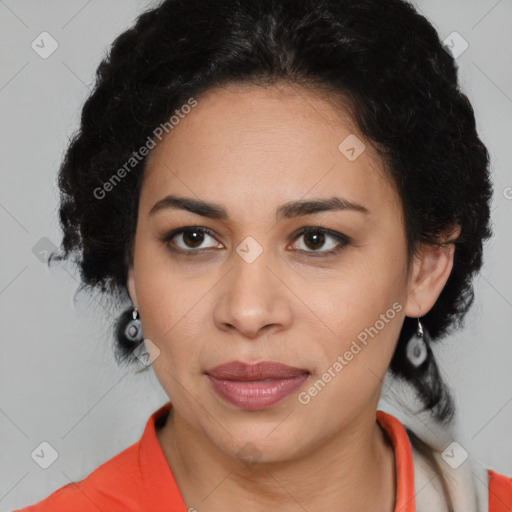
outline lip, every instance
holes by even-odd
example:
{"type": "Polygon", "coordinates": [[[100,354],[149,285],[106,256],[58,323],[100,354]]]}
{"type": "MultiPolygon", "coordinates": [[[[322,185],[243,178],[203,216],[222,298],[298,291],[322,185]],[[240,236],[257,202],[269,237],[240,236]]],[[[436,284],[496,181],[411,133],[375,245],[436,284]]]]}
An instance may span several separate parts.
{"type": "Polygon", "coordinates": [[[290,366],[274,361],[263,361],[258,363],[250,364],[238,361],[227,362],[206,371],[207,374],[218,379],[245,381],[250,381],[270,379],[285,379],[309,373],[307,370],[290,366]]]}
{"type": "Polygon", "coordinates": [[[249,364],[238,361],[233,361],[215,367],[206,371],[213,388],[219,396],[231,404],[243,409],[256,410],[271,407],[291,394],[301,386],[310,375],[307,370],[286,365],[273,361],[265,361],[253,364],[249,364]]]}

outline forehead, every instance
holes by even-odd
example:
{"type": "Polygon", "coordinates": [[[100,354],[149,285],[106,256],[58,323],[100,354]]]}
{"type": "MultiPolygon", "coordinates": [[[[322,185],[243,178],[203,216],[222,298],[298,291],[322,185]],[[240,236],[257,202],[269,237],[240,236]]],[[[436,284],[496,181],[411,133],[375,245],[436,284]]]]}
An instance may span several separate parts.
{"type": "Polygon", "coordinates": [[[180,193],[189,197],[210,198],[226,204],[237,203],[245,206],[258,204],[260,211],[274,204],[309,196],[326,197],[337,195],[365,204],[396,208],[399,198],[375,149],[358,131],[347,110],[337,106],[323,96],[297,86],[286,85],[266,87],[231,84],[221,88],[210,90],[196,99],[197,103],[152,150],[147,158],[145,176],[141,193],[141,207],[148,212],[153,203],[167,193],[180,193]]]}

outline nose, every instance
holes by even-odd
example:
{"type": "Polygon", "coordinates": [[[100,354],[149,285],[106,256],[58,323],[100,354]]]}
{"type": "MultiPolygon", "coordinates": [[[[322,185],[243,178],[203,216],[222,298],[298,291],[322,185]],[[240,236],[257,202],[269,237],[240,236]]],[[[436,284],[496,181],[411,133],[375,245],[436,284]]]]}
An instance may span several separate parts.
{"type": "Polygon", "coordinates": [[[254,339],[289,328],[293,317],[291,303],[293,294],[288,287],[285,279],[279,272],[280,265],[274,261],[264,252],[254,261],[248,262],[237,254],[233,255],[233,266],[226,277],[222,280],[214,311],[214,322],[217,328],[226,331],[233,331],[249,339],[254,339]]]}

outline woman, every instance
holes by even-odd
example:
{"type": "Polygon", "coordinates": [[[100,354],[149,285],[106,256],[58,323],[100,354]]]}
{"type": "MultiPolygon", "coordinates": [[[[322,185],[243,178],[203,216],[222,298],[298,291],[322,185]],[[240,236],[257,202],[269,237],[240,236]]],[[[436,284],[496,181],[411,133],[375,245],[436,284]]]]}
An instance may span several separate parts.
{"type": "Polygon", "coordinates": [[[492,196],[488,152],[476,133],[473,108],[458,88],[456,66],[429,22],[404,1],[292,0],[219,1],[169,0],[139,17],[134,27],[120,35],[98,70],[96,87],[83,109],[80,131],[71,143],[59,175],[64,258],[76,252],[84,286],[97,287],[130,305],[116,325],[119,361],[150,363],[170,401],[151,415],[140,440],[78,482],[68,484],[24,511],[198,511],[265,510],[388,511],[441,510],[498,512],[512,509],[512,478],[472,466],[458,443],[432,447],[392,416],[376,409],[387,371],[411,384],[439,427],[449,431],[455,406],[440,376],[430,344],[449,334],[462,319],[473,301],[472,277],[482,266],[483,242],[491,236],[489,204],[492,196]]]}

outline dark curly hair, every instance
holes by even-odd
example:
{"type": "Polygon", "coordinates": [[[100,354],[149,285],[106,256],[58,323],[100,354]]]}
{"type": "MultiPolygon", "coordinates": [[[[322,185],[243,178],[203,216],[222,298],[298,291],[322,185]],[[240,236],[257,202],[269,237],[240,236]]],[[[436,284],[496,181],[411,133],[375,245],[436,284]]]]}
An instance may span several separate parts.
{"type": "MultiPolygon", "coordinates": [[[[139,16],[133,27],[118,36],[97,70],[95,88],[83,106],[80,129],[71,141],[57,179],[61,192],[60,220],[63,231],[62,255],[50,259],[64,259],[73,253],[81,274],[81,288],[98,288],[114,297],[127,299],[126,280],[133,249],[139,196],[146,158],[140,158],[105,198],[97,199],[95,193],[149,140],[155,140],[154,131],[191,97],[233,82],[263,86],[282,83],[311,89],[348,107],[361,133],[375,144],[402,199],[409,263],[421,243],[442,244],[447,230],[457,222],[462,230],[455,242],[453,270],[435,305],[422,319],[430,340],[437,341],[459,327],[473,300],[472,275],[482,267],[483,241],[492,236],[490,221],[491,186],[488,151],[477,134],[473,107],[459,88],[456,64],[431,24],[409,2],[398,0],[237,0],[168,0],[139,16]]],[[[414,369],[405,356],[406,343],[415,332],[417,319],[405,318],[390,368],[392,374],[412,384],[426,409],[438,419],[447,422],[454,414],[453,400],[441,377],[429,345],[427,362],[414,369]]],[[[131,360],[133,348],[119,343],[115,346],[120,361],[131,360]]]]}

